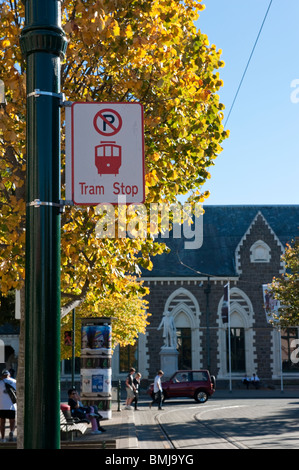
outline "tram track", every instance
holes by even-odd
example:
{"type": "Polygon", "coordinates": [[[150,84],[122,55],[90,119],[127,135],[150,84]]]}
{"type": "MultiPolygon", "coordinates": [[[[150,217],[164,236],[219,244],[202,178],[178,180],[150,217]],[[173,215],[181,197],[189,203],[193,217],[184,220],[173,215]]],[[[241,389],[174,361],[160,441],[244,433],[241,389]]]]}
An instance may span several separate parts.
{"type": "Polygon", "coordinates": [[[159,414],[155,416],[154,420],[158,427],[160,432],[161,432],[163,437],[166,441],[168,445],[167,446],[163,445],[166,447],[170,448],[171,449],[177,449],[177,448],[172,440],[166,430],[166,427],[160,422],[159,417],[160,416],[159,414]]]}
{"type": "Polygon", "coordinates": [[[298,426],[299,414],[298,391],[294,396],[282,396],[277,394],[272,397],[265,394],[261,396],[246,397],[227,399],[226,397],[211,401],[203,405],[189,404],[180,400],[169,401],[162,411],[149,408],[147,403],[140,407],[140,413],[134,414],[138,445],[140,449],[166,449],[179,452],[188,449],[281,449],[298,449],[299,441],[299,430],[298,426]]]}
{"type": "Polygon", "coordinates": [[[201,421],[199,419],[196,415],[194,415],[194,419],[202,426],[203,426],[216,436],[227,442],[233,446],[238,449],[249,449],[249,447],[245,445],[234,440],[233,438],[229,437],[224,433],[220,433],[217,431],[216,431],[210,426],[208,424],[201,421]]]}
{"type": "MultiPolygon", "coordinates": [[[[222,446],[226,442],[230,448],[243,449],[249,449],[249,447],[237,441],[232,437],[228,436],[224,433],[216,430],[210,425],[201,418],[202,414],[228,408],[235,408],[235,406],[230,407],[224,407],[214,408],[202,410],[193,414],[190,418],[192,420],[191,425],[196,423],[196,434],[198,434],[198,446],[201,446],[200,439],[201,441],[200,431],[198,426],[201,426],[204,430],[205,434],[209,433],[211,440],[215,439],[222,443],[222,446]]],[[[178,411],[174,409],[165,412],[157,413],[154,419],[158,427],[161,434],[161,438],[167,442],[164,446],[171,449],[181,450],[185,447],[177,445],[177,438],[173,438],[171,434],[167,428],[171,425],[168,423],[163,423],[160,418],[165,417],[165,413],[174,413],[178,411]]],[[[184,408],[180,408],[180,411],[183,412],[191,409],[196,407],[188,407],[184,408]]],[[[198,407],[195,408],[198,410],[198,407]]],[[[194,444],[192,447],[194,448],[194,444]]]]}

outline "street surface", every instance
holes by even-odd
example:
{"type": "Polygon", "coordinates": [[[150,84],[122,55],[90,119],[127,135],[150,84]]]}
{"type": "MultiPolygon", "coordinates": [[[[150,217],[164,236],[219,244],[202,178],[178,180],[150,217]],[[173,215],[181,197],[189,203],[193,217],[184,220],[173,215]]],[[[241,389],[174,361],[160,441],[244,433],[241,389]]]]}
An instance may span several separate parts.
{"type": "Polygon", "coordinates": [[[179,449],[183,450],[190,449],[299,449],[299,397],[297,398],[213,398],[204,404],[198,404],[192,400],[177,399],[165,402],[163,412],[154,407],[149,411],[148,402],[140,402],[140,411],[134,412],[134,417],[139,449],[179,449]]]}

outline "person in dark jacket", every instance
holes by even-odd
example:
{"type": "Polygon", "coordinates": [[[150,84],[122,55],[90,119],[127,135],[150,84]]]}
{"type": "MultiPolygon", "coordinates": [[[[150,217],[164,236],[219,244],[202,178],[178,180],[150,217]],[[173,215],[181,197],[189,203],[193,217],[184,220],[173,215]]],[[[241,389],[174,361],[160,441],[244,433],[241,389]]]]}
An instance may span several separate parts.
{"type": "Polygon", "coordinates": [[[134,390],[135,397],[132,403],[133,404],[134,402],[134,409],[137,410],[138,410],[138,406],[139,390],[140,383],[141,377],[141,373],[139,372],[137,372],[133,380],[133,383],[135,387],[135,392],[134,390]]]}

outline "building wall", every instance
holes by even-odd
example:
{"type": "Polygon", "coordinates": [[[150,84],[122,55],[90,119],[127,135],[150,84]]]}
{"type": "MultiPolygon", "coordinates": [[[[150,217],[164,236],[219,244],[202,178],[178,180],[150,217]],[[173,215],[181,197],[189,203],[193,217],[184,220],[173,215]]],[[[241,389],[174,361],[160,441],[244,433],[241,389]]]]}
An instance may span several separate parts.
{"type": "MultiPolygon", "coordinates": [[[[216,276],[212,272],[210,278],[205,277],[181,278],[177,274],[172,278],[144,278],[145,282],[150,288],[149,300],[150,324],[147,329],[146,341],[147,355],[146,364],[140,363],[144,378],[152,379],[161,366],[160,353],[163,344],[162,331],[157,329],[165,311],[169,310],[173,316],[176,326],[185,317],[185,322],[189,324],[192,331],[192,368],[209,368],[212,374],[221,379],[228,379],[226,332],[228,326],[222,322],[221,311],[223,296],[223,289],[229,278],[216,276]],[[210,282],[209,307],[209,326],[207,329],[207,300],[206,289],[210,282]],[[209,354],[207,344],[208,336],[210,344],[209,354]]],[[[233,255],[236,268],[236,276],[230,279],[230,285],[231,327],[243,327],[245,332],[246,366],[245,374],[251,376],[254,371],[263,380],[269,381],[278,377],[280,373],[280,362],[278,356],[279,352],[277,346],[277,333],[267,321],[263,303],[263,293],[262,286],[272,281],[273,276],[280,276],[283,271],[281,256],[285,249],[261,213],[258,213],[241,239],[233,255]]],[[[232,377],[240,380],[243,374],[237,373],[232,377]]]]}

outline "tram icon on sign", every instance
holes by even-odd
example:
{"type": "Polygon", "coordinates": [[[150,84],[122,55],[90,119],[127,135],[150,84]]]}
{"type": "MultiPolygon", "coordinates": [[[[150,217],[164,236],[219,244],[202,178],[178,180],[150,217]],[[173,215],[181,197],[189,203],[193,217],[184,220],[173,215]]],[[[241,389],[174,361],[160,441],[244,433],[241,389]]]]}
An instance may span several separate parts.
{"type": "MultiPolygon", "coordinates": [[[[122,153],[121,146],[117,145],[115,141],[101,141],[101,144],[95,147],[95,164],[100,175],[105,174],[112,174],[117,175],[122,162],[122,153]]],[[[94,116],[93,124],[96,131],[103,136],[109,137],[118,133],[122,126],[122,119],[119,113],[112,109],[103,109],[94,116]]]]}
{"type": "Polygon", "coordinates": [[[105,174],[114,174],[115,176],[119,173],[119,169],[121,165],[122,161],[122,157],[121,146],[116,145],[115,141],[101,141],[101,145],[95,146],[95,164],[100,175],[105,174]]]}

